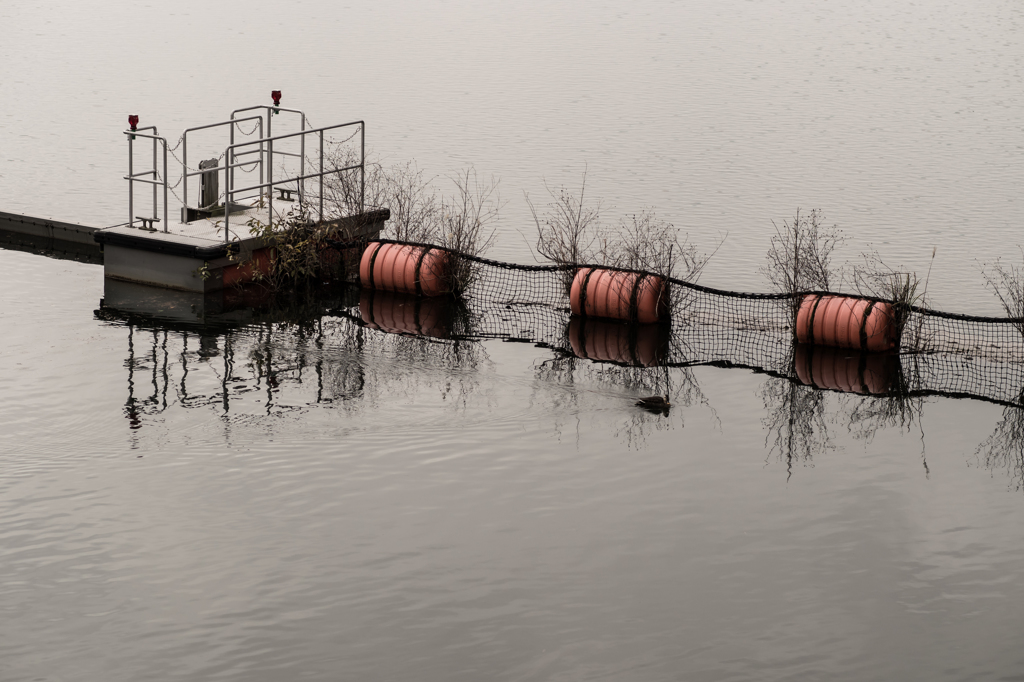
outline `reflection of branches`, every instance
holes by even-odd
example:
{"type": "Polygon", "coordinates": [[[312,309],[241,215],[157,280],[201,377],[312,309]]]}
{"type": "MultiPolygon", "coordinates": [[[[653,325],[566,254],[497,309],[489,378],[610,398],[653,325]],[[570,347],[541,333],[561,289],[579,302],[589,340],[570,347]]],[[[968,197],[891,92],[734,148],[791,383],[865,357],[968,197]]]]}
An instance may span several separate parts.
{"type": "MultiPolygon", "coordinates": [[[[628,419],[616,433],[625,438],[629,447],[640,448],[649,430],[665,430],[673,427],[677,421],[668,418],[670,411],[662,413],[646,411],[633,405],[637,397],[649,395],[670,395],[674,409],[700,404],[711,407],[690,367],[639,367],[587,360],[566,352],[556,352],[556,356],[537,364],[536,376],[543,384],[580,388],[591,382],[623,393],[628,419]]],[[[565,392],[559,407],[578,406],[580,390],[570,390],[565,392]]]]}
{"type": "Polygon", "coordinates": [[[417,378],[427,376],[438,386],[442,399],[456,398],[455,403],[464,406],[477,385],[476,372],[488,359],[482,343],[459,338],[441,339],[405,334],[387,333],[362,326],[352,320],[337,317],[330,326],[328,337],[331,360],[324,382],[326,392],[332,400],[349,400],[357,398],[373,401],[383,393],[410,392],[417,384],[417,378]]]}
{"type": "Polygon", "coordinates": [[[1003,413],[1003,418],[996,426],[994,432],[983,442],[978,447],[975,454],[990,469],[1005,469],[1015,490],[1024,490],[1024,406],[1005,406],[1003,413]]]}
{"type": "Polygon", "coordinates": [[[912,396],[910,391],[912,380],[919,386],[920,381],[918,364],[915,356],[907,356],[912,363],[906,372],[902,361],[897,355],[888,364],[888,392],[884,395],[857,398],[850,412],[849,431],[856,438],[871,442],[880,429],[895,427],[901,430],[908,429],[915,423],[919,423],[923,410],[923,399],[920,395],[912,396]]]}
{"type": "Polygon", "coordinates": [[[707,401],[690,367],[636,367],[607,362],[597,362],[581,359],[572,354],[560,352],[554,357],[537,365],[537,377],[548,383],[570,385],[588,381],[598,382],[621,389],[635,396],[670,394],[674,406],[690,406],[696,403],[708,405],[707,401]]]}
{"type": "Polygon", "coordinates": [[[769,453],[776,453],[787,462],[787,470],[791,476],[793,462],[810,463],[815,455],[835,449],[830,437],[825,417],[825,401],[826,393],[809,386],[800,385],[787,379],[774,377],[767,380],[761,390],[760,395],[769,414],[763,421],[769,433],[766,437],[766,447],[774,434],[769,453]]]}
{"type": "Polygon", "coordinates": [[[638,450],[644,449],[649,431],[663,431],[671,428],[672,422],[668,419],[669,413],[660,414],[647,411],[641,409],[630,413],[628,421],[616,431],[616,436],[624,439],[628,448],[638,450]]]}

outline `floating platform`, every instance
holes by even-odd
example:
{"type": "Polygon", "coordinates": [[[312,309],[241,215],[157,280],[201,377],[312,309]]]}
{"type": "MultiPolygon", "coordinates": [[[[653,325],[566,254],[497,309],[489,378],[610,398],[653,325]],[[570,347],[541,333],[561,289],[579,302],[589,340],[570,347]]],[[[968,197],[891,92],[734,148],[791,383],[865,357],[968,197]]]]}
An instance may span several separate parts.
{"type": "MultiPolygon", "coordinates": [[[[244,234],[231,233],[231,241],[225,243],[222,228],[218,237],[216,224],[208,219],[199,221],[199,228],[208,227],[207,233],[196,229],[197,223],[173,225],[167,232],[155,231],[119,226],[96,231],[93,239],[103,247],[104,276],[108,278],[189,292],[208,293],[246,281],[246,267],[239,262],[258,260],[262,253],[274,247],[272,238],[248,235],[244,217],[240,216],[238,226],[245,229],[244,234]]],[[[378,209],[324,223],[339,241],[367,241],[378,237],[390,215],[389,209],[378,209]]],[[[353,254],[353,258],[343,258],[348,280],[358,275],[358,256],[353,254]]]]}
{"type": "MultiPolygon", "coordinates": [[[[269,263],[281,234],[313,225],[340,241],[367,241],[378,238],[390,213],[386,208],[365,206],[365,122],[355,121],[312,129],[303,111],[280,107],[281,92],[273,91],[274,104],[235,109],[227,120],[186,129],[172,148],[154,126],[138,127],[139,116],[128,116],[130,129],[123,132],[128,143],[128,214],[126,223],[96,231],[93,237],[103,250],[104,275],[109,279],[203,294],[251,281],[269,263]],[[180,162],[180,176],[173,185],[168,178],[168,155],[180,162]],[[169,191],[181,202],[177,211],[169,210],[169,191]],[[195,162],[196,156],[221,151],[220,155],[195,162]],[[290,132],[272,134],[272,128],[290,127],[290,132]],[[210,145],[211,133],[220,142],[210,145]]],[[[341,254],[340,263],[353,280],[358,274],[358,254],[341,254]]]]}

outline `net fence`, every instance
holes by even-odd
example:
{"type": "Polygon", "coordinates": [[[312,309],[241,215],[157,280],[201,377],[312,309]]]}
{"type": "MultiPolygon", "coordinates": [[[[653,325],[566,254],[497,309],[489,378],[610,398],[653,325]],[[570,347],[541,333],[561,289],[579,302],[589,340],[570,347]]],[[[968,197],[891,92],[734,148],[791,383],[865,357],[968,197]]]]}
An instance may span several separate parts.
{"type": "MultiPolygon", "coordinates": [[[[1024,405],[1024,325],[1020,319],[975,316],[911,307],[894,364],[872,371],[858,350],[818,349],[812,367],[793,342],[793,301],[809,294],[844,295],[818,291],[789,294],[726,291],[670,277],[674,307],[667,324],[641,325],[572,316],[566,276],[587,265],[520,265],[463,254],[453,254],[471,264],[475,275],[440,334],[421,324],[423,302],[411,305],[400,294],[368,293],[346,313],[354,319],[393,332],[467,338],[495,338],[529,342],[580,358],[632,367],[688,367],[704,365],[744,367],[829,389],[869,393],[937,394],[977,398],[1006,405],[1024,405]],[[388,306],[407,306],[405,323],[379,324],[388,306]],[[868,382],[865,372],[883,375],[868,382]]],[[[338,243],[337,248],[357,248],[355,243],[338,243]]]]}

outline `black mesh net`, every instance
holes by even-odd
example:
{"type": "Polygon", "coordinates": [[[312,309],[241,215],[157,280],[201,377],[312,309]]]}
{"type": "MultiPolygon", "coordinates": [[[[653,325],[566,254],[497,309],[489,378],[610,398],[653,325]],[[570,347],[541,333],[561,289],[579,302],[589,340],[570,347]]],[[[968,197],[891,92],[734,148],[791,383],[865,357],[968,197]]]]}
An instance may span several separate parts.
{"type": "MultiPolygon", "coordinates": [[[[856,350],[838,350],[827,356],[820,350],[814,365],[798,366],[804,360],[795,350],[792,327],[793,299],[807,294],[759,294],[721,290],[671,278],[673,306],[670,321],[659,325],[641,325],[571,316],[566,275],[586,265],[525,266],[454,253],[450,254],[472,267],[473,276],[440,335],[421,324],[379,325],[364,311],[349,310],[348,315],[389,331],[467,338],[496,338],[536,343],[572,357],[633,367],[687,367],[705,365],[745,367],[824,388],[865,393],[942,394],[983,399],[1009,405],[1021,405],[1024,374],[1024,325],[1021,320],[954,314],[914,307],[909,312],[894,364],[867,363],[856,350]]],[[[415,322],[423,305],[401,301],[415,322]]],[[[362,243],[334,244],[339,249],[361,249],[362,243]]]]}

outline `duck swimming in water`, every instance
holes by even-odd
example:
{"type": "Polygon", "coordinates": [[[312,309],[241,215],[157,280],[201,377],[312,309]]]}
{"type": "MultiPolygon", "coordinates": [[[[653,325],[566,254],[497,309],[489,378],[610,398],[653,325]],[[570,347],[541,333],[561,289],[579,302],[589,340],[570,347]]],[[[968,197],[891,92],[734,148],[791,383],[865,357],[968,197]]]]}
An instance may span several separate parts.
{"type": "Polygon", "coordinates": [[[671,406],[668,395],[663,396],[651,396],[642,398],[637,401],[636,405],[652,411],[661,412],[667,412],[671,406]]]}

